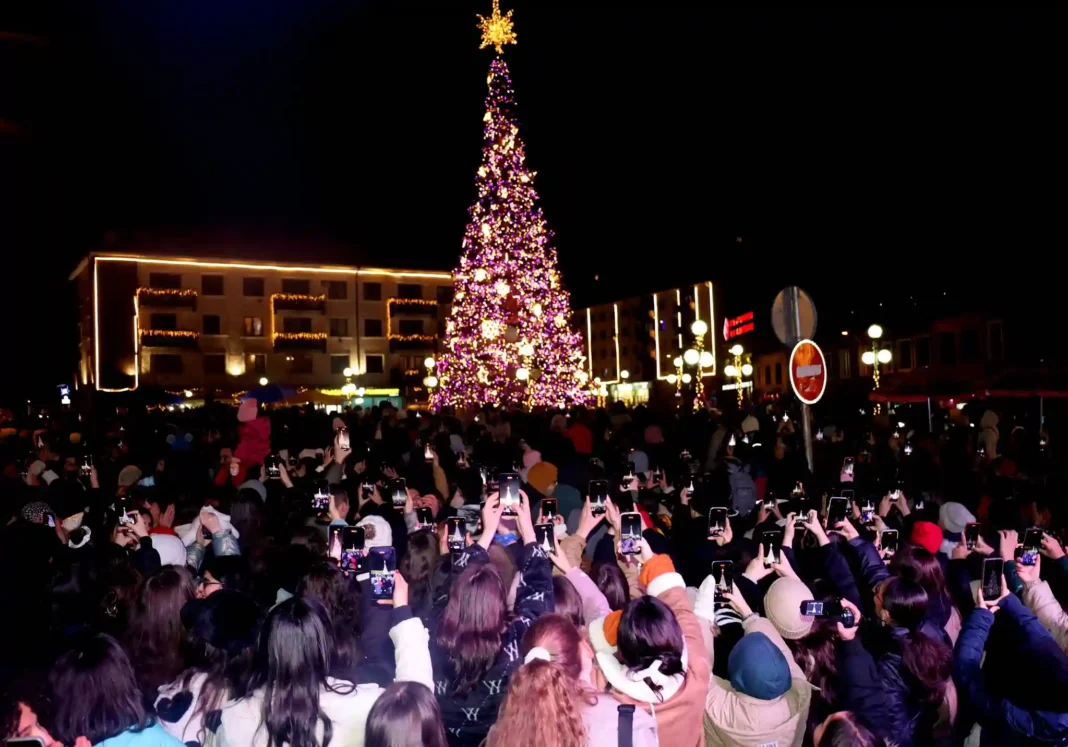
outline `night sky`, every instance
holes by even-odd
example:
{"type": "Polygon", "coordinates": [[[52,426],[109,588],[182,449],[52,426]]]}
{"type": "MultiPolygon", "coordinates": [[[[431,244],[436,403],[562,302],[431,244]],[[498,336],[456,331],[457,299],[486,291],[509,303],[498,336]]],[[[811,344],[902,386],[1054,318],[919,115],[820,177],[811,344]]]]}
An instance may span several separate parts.
{"type": "MultiPolygon", "coordinates": [[[[519,45],[507,48],[530,165],[577,305],[706,278],[723,283],[730,310],[765,309],[781,286],[795,281],[810,291],[828,325],[877,314],[885,324],[903,307],[936,299],[948,307],[1024,311],[1039,320],[1059,317],[1059,278],[1048,267],[1064,250],[1064,14],[998,11],[735,11],[571,8],[501,0],[514,9],[519,45]]],[[[4,2],[0,8],[0,236],[9,322],[0,326],[2,402],[29,382],[45,389],[70,377],[76,333],[67,276],[80,257],[112,235],[144,231],[172,237],[221,237],[247,256],[451,269],[457,259],[480,153],[485,74],[493,52],[479,49],[475,13],[489,14],[490,2],[387,3],[332,0],[168,0],[129,2],[4,2]]]]}

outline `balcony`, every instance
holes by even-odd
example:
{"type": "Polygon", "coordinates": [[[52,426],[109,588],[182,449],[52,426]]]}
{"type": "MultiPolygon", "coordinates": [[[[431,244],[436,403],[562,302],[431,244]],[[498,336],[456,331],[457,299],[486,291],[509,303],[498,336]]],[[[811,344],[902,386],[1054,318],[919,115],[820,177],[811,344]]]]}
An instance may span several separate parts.
{"type": "Polygon", "coordinates": [[[436,317],[438,302],[435,300],[398,298],[394,297],[389,299],[387,303],[387,310],[390,316],[398,314],[432,316],[436,317]]]}
{"type": "Polygon", "coordinates": [[[275,333],[273,340],[275,351],[300,350],[311,350],[325,352],[327,345],[327,334],[322,332],[303,332],[299,333],[275,333]]]}
{"type": "Polygon", "coordinates": [[[161,289],[146,287],[139,287],[136,292],[136,296],[139,307],[149,306],[162,307],[185,307],[196,310],[197,292],[191,289],[161,289]]]}
{"type": "Polygon", "coordinates": [[[390,352],[395,352],[417,350],[428,350],[434,348],[437,337],[430,335],[409,335],[391,334],[389,337],[389,346],[390,352]]]}
{"type": "Polygon", "coordinates": [[[275,312],[286,310],[299,311],[316,311],[326,313],[326,295],[282,294],[271,295],[272,309],[275,312]]]}
{"type": "Polygon", "coordinates": [[[145,329],[139,331],[141,348],[155,347],[197,349],[199,348],[199,332],[187,330],[157,330],[145,329]]]}

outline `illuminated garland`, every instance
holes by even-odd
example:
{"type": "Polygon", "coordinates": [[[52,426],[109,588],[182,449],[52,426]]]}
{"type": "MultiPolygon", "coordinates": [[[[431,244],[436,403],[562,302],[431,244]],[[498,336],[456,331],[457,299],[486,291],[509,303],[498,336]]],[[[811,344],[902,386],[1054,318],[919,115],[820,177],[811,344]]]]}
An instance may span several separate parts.
{"type": "Polygon", "coordinates": [[[431,335],[413,334],[409,335],[391,334],[387,338],[392,341],[415,341],[432,342],[436,340],[436,337],[431,335]]]}
{"type": "Polygon", "coordinates": [[[145,329],[140,331],[140,338],[147,337],[177,338],[190,339],[196,339],[200,336],[198,332],[186,330],[155,330],[145,329]]]}
{"type": "Polygon", "coordinates": [[[159,289],[148,287],[139,287],[135,293],[135,299],[147,306],[171,304],[189,306],[195,308],[197,301],[197,291],[190,289],[159,289]]]}
{"type": "Polygon", "coordinates": [[[387,303],[391,305],[393,304],[406,305],[414,305],[435,306],[438,304],[437,300],[429,299],[407,299],[394,297],[389,299],[387,303]]]}
{"type": "Polygon", "coordinates": [[[279,302],[288,303],[292,303],[300,306],[313,307],[325,304],[326,299],[326,295],[316,295],[294,294],[277,293],[271,295],[272,308],[279,302]]]}
{"type": "Polygon", "coordinates": [[[328,338],[326,332],[307,332],[291,333],[279,332],[273,334],[273,341],[324,341],[328,338]]]}
{"type": "Polygon", "coordinates": [[[193,297],[197,297],[197,291],[192,289],[160,289],[148,287],[139,287],[136,292],[138,296],[149,296],[164,297],[168,296],[193,297]]]}

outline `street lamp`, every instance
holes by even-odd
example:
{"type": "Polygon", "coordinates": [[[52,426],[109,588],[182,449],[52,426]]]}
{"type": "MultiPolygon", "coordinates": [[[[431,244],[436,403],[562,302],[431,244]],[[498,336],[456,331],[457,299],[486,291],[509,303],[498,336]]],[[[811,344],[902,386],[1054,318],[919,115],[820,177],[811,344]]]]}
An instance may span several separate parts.
{"type": "Polygon", "coordinates": [[[727,378],[734,379],[739,408],[744,403],[744,393],[743,378],[752,376],[753,368],[750,361],[751,356],[745,353],[743,346],[736,343],[728,351],[733,358],[724,366],[724,373],[727,378]]]}
{"type": "Polygon", "coordinates": [[[343,375],[347,378],[351,377],[353,374],[353,369],[350,367],[345,367],[343,370],[343,375]]]}
{"type": "Polygon", "coordinates": [[[873,324],[868,327],[867,333],[871,341],[871,349],[863,352],[861,359],[864,364],[872,367],[873,388],[878,390],[880,383],[879,364],[887,365],[892,361],[892,352],[887,348],[880,348],[879,341],[885,332],[879,324],[873,324]]]}
{"type": "Polygon", "coordinates": [[[629,370],[625,369],[624,369],[620,371],[620,378],[624,380],[625,380],[629,379],[630,375],[630,374],[629,370]]]}
{"type": "Polygon", "coordinates": [[[269,383],[267,377],[261,377],[259,380],[259,385],[261,386],[265,386],[269,383]]]}
{"type": "Polygon", "coordinates": [[[683,359],[686,364],[692,366],[697,365],[700,359],[700,352],[697,350],[692,348],[685,351],[683,355],[683,359]]]}

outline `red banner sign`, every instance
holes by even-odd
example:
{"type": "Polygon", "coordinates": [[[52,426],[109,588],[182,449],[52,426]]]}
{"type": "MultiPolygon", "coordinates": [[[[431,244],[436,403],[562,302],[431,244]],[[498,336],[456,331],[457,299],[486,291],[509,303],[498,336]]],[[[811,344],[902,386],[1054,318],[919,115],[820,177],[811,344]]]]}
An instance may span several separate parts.
{"type": "Polygon", "coordinates": [[[745,334],[754,330],[754,312],[750,311],[742,315],[732,318],[727,318],[724,320],[723,335],[725,341],[745,334]]]}

